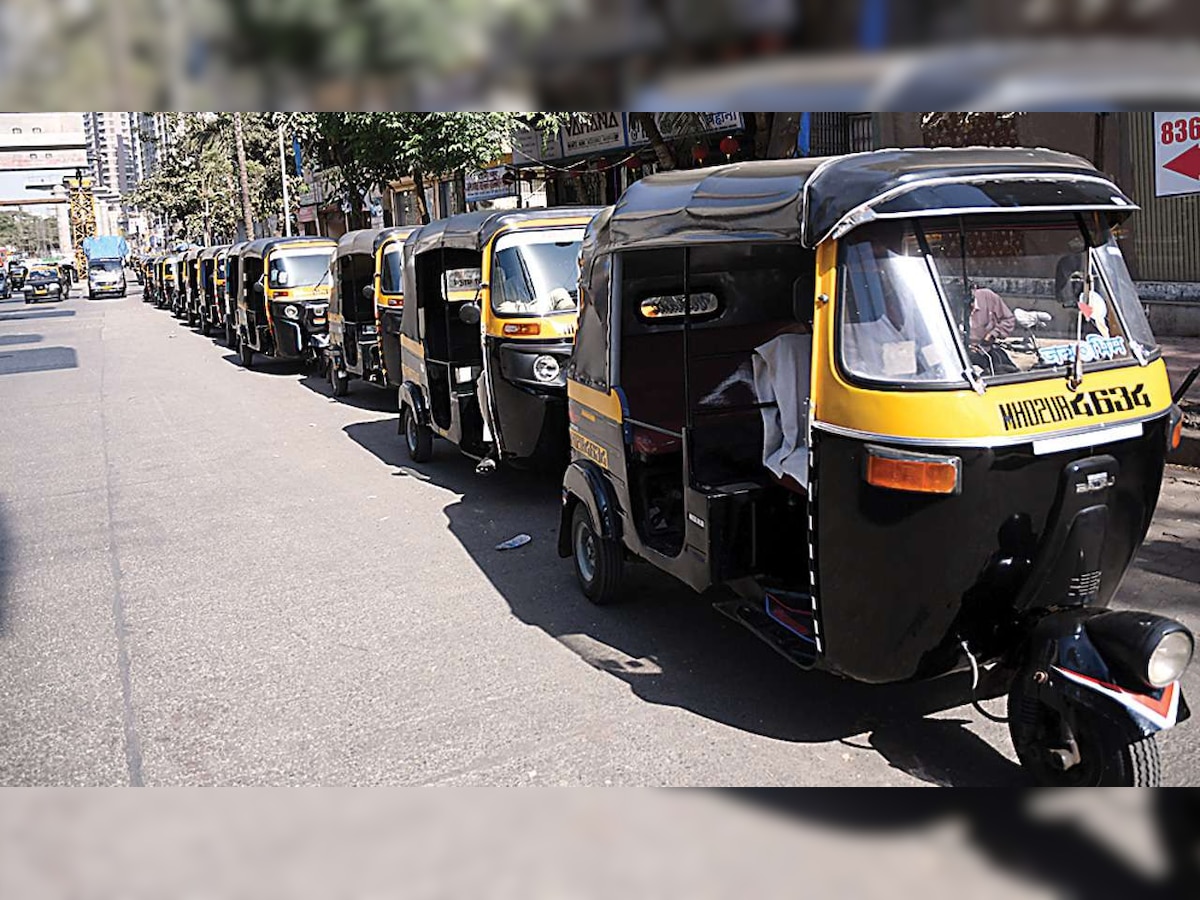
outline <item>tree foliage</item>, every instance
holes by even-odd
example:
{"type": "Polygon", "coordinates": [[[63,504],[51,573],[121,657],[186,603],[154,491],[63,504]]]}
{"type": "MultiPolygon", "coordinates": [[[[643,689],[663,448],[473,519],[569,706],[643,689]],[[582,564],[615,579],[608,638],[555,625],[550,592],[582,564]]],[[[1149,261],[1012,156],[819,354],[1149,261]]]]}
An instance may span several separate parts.
{"type": "MultiPolygon", "coordinates": [[[[168,146],[159,148],[159,166],[133,193],[132,202],[137,208],[165,220],[172,238],[197,242],[232,241],[242,220],[237,173],[233,119],[231,113],[174,113],[167,126],[171,136],[168,146]]],[[[282,216],[282,186],[278,158],[277,115],[270,113],[243,114],[252,217],[259,223],[282,216]]]]}
{"type": "Polygon", "coordinates": [[[554,114],[525,114],[488,112],[376,113],[346,112],[342,113],[303,113],[294,115],[292,124],[319,165],[339,173],[341,190],[357,214],[368,191],[403,178],[413,178],[417,188],[418,207],[424,222],[430,221],[424,201],[424,185],[429,177],[484,167],[506,152],[515,133],[534,124],[557,128],[566,117],[554,114]]]}

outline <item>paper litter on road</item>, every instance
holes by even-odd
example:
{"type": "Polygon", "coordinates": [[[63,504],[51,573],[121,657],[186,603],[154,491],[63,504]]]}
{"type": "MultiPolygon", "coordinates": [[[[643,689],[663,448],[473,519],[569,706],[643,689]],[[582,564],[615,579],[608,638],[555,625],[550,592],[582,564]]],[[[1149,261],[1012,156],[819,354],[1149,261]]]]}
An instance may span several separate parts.
{"type": "Polygon", "coordinates": [[[518,534],[512,538],[499,544],[494,548],[498,551],[504,551],[518,548],[524,546],[532,541],[532,537],[527,534],[518,534]]]}

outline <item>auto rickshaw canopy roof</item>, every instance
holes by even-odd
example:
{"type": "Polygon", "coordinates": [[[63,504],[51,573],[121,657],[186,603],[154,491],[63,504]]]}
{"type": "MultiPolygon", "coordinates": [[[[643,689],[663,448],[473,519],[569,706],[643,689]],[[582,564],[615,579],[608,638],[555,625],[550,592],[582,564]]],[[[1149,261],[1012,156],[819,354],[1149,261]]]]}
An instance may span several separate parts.
{"type": "Polygon", "coordinates": [[[1107,211],[1126,216],[1138,207],[1086,159],[1049,149],[962,148],[883,150],[836,157],[745,162],[651,175],[630,186],[617,203],[595,219],[584,245],[589,255],[628,247],[665,246],[722,240],[797,241],[810,248],[875,219],[1017,211],[1107,211]]]}
{"type": "Polygon", "coordinates": [[[408,241],[415,256],[436,249],[463,249],[479,251],[502,229],[534,221],[544,220],[552,224],[572,220],[588,221],[603,208],[578,206],[464,213],[433,221],[415,232],[408,241]]]}
{"type": "Polygon", "coordinates": [[[262,258],[272,251],[282,246],[303,246],[336,248],[336,242],[332,238],[307,235],[290,237],[275,237],[258,239],[244,244],[240,250],[240,255],[244,256],[262,258]]]}
{"type": "Polygon", "coordinates": [[[217,245],[204,248],[198,256],[202,260],[214,259],[218,257],[220,253],[228,249],[228,245],[217,245]]]}
{"type": "Polygon", "coordinates": [[[387,242],[394,239],[405,239],[418,230],[418,226],[394,226],[385,228],[356,230],[344,234],[338,241],[337,258],[355,254],[373,256],[387,242]]]}

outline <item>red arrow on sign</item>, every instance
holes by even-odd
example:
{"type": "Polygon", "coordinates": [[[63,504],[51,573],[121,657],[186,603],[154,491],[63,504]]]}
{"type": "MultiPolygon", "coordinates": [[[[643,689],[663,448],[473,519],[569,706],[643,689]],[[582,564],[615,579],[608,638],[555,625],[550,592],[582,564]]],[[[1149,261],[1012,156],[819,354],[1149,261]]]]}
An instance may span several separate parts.
{"type": "Polygon", "coordinates": [[[1164,163],[1164,168],[1193,179],[1200,180],[1200,144],[1197,144],[1172,160],[1164,163]]]}

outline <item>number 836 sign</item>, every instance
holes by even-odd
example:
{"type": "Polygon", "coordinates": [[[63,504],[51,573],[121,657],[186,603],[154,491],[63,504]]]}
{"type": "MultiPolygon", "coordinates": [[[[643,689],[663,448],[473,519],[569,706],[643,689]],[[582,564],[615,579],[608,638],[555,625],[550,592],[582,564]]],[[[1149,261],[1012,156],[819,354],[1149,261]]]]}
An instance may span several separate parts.
{"type": "Polygon", "coordinates": [[[1155,114],[1155,132],[1156,196],[1162,196],[1196,193],[1200,193],[1200,112],[1160,112],[1155,114]]]}

